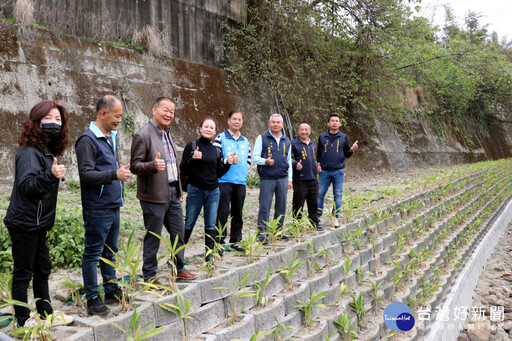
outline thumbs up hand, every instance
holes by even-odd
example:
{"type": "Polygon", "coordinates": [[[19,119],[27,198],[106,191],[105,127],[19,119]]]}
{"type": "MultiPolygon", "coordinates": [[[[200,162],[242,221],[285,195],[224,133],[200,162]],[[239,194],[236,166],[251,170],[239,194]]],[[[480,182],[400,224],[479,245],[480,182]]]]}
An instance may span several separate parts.
{"type": "Polygon", "coordinates": [[[234,154],[237,154],[233,152],[232,154],[231,152],[227,159],[227,163],[231,165],[234,164],[238,163],[238,157],[234,154]],[[235,160],[236,158],[236,162],[235,160]]]}
{"type": "Polygon", "coordinates": [[[57,161],[57,157],[53,159],[53,163],[51,169],[51,170],[53,174],[56,178],[60,179],[64,178],[66,173],[66,169],[64,165],[58,165],[57,161]]]}
{"type": "Polygon", "coordinates": [[[265,164],[271,166],[274,164],[274,160],[272,159],[272,155],[271,153],[267,159],[265,159],[265,164]]]}
{"type": "Polygon", "coordinates": [[[359,148],[358,144],[358,140],[356,140],[352,146],[350,150],[353,151],[357,150],[359,148]]]}
{"type": "Polygon", "coordinates": [[[129,164],[122,166],[116,171],[117,177],[117,179],[124,182],[124,181],[128,181],[131,177],[132,174],[131,173],[129,170],[129,164]]]}
{"type": "Polygon", "coordinates": [[[161,155],[159,151],[154,161],[154,165],[157,171],[165,170],[166,163],[165,160],[161,159],[160,157],[161,155]]]}
{"type": "Polygon", "coordinates": [[[301,160],[297,163],[296,168],[299,172],[303,167],[302,164],[302,159],[299,159],[301,160]]]}
{"type": "Polygon", "coordinates": [[[196,148],[193,153],[192,158],[195,159],[202,159],[202,152],[199,151],[199,147],[196,147],[196,148]]]}

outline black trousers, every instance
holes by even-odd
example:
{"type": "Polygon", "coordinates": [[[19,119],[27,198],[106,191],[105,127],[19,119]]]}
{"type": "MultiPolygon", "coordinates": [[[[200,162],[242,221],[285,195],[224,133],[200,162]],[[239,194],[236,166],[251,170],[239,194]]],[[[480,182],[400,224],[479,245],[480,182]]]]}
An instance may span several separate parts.
{"type": "MultiPolygon", "coordinates": [[[[34,298],[38,299],[35,304],[38,313],[44,316],[53,312],[50,302],[50,298],[48,284],[48,278],[51,272],[51,264],[47,239],[47,231],[41,231],[25,232],[16,227],[11,227],[8,229],[12,242],[12,252],[14,267],[13,271],[12,290],[12,299],[24,302],[28,302],[27,292],[30,281],[33,276],[33,288],[34,298]]],[[[20,326],[24,325],[25,321],[30,317],[30,311],[27,307],[14,306],[15,314],[20,326]]]]}
{"type": "MultiPolygon", "coordinates": [[[[225,226],[228,220],[229,215],[231,212],[231,222],[230,243],[236,243],[242,241],[243,215],[243,208],[246,195],[246,186],[244,185],[228,183],[219,183],[220,197],[217,215],[217,226],[225,226]]],[[[227,236],[227,227],[224,231],[224,236],[221,241],[222,244],[227,236]]]]}
{"type": "MultiPolygon", "coordinates": [[[[161,235],[163,225],[169,233],[170,237],[170,241],[174,244],[177,235],[178,237],[177,249],[184,244],[184,224],[182,207],[177,188],[169,185],[169,191],[170,201],[167,203],[154,203],[146,201],[140,201],[141,206],[143,213],[144,224],[147,231],[143,243],[143,267],[142,267],[144,279],[147,281],[156,277],[158,266],[157,254],[160,246],[160,240],[150,232],[161,235]]],[[[178,273],[184,271],[184,248],[177,253],[175,261],[178,273]]]]}
{"type": "Polygon", "coordinates": [[[292,206],[293,214],[296,218],[300,209],[303,209],[305,201],[307,203],[309,220],[310,219],[316,227],[317,225],[318,227],[319,219],[317,215],[318,205],[319,188],[318,181],[315,179],[311,180],[293,181],[293,193],[292,206]]]}

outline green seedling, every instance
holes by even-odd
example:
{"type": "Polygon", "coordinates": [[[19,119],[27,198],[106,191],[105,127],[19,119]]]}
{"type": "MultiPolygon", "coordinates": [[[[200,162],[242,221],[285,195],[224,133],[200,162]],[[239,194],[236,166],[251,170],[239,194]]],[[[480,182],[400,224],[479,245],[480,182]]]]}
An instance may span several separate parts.
{"type": "Polygon", "coordinates": [[[269,284],[271,280],[272,267],[270,267],[267,272],[265,277],[264,280],[257,280],[249,284],[255,288],[255,293],[256,299],[259,305],[263,307],[265,307],[266,304],[268,300],[267,292],[266,291],[269,284]]]}
{"type": "Polygon", "coordinates": [[[188,340],[188,336],[187,323],[188,319],[194,319],[189,315],[195,311],[191,308],[189,300],[185,298],[182,292],[176,287],[173,291],[176,295],[176,304],[167,303],[158,305],[165,310],[170,312],[174,314],[178,317],[181,322],[182,326],[182,334],[184,340],[188,340]]]}
{"type": "Polygon", "coordinates": [[[332,262],[330,256],[334,257],[334,252],[328,247],[324,245],[324,247],[318,251],[320,252],[318,253],[320,257],[325,258],[326,264],[327,266],[331,266],[332,264],[332,262]]]}
{"type": "Polygon", "coordinates": [[[251,272],[249,272],[236,284],[229,275],[229,278],[232,286],[231,288],[227,287],[218,287],[213,289],[222,290],[227,290],[231,292],[233,296],[233,309],[231,315],[233,322],[238,322],[239,320],[237,314],[237,302],[239,298],[243,297],[247,297],[254,296],[255,292],[251,290],[242,290],[245,286],[249,276],[251,272]]]}
{"type": "Polygon", "coordinates": [[[344,313],[340,314],[338,318],[338,321],[333,321],[333,323],[335,327],[341,335],[344,341],[351,341],[359,337],[356,331],[356,327],[352,326],[352,323],[349,315],[347,311],[344,313]]]}
{"type": "Polygon", "coordinates": [[[142,326],[138,323],[141,317],[141,313],[137,312],[137,308],[135,308],[130,320],[130,328],[128,331],[126,330],[118,324],[111,322],[110,323],[123,332],[127,336],[126,339],[135,341],[144,340],[155,336],[162,332],[166,328],[162,327],[150,329],[142,334],[141,330],[153,323],[153,321],[151,321],[142,326]]]}
{"type": "Polygon", "coordinates": [[[130,234],[126,243],[119,243],[123,252],[124,258],[122,258],[119,254],[114,252],[110,249],[117,259],[117,264],[108,259],[100,257],[102,261],[111,266],[122,275],[123,278],[128,277],[128,281],[123,280],[119,284],[122,290],[122,296],[120,299],[122,303],[122,311],[125,312],[129,310],[136,295],[130,295],[131,292],[135,290],[137,283],[137,275],[141,261],[141,243],[137,243],[134,237],[134,229],[130,234]]]}
{"type": "Polygon", "coordinates": [[[380,286],[382,285],[383,281],[377,284],[374,282],[370,280],[370,282],[372,286],[373,291],[370,295],[374,300],[373,304],[374,310],[375,315],[378,315],[380,307],[382,294],[382,290],[380,290],[380,286]]]}
{"type": "Polygon", "coordinates": [[[267,226],[267,230],[265,233],[267,237],[268,238],[269,238],[272,246],[272,250],[277,253],[277,240],[281,238],[284,234],[280,222],[282,218],[282,214],[278,218],[274,219],[271,223],[265,222],[266,226],[267,226]]]}
{"type": "Polygon", "coordinates": [[[307,301],[297,300],[298,304],[294,307],[304,312],[306,322],[306,326],[310,326],[315,318],[314,310],[317,308],[326,308],[326,305],[322,303],[316,303],[320,300],[325,296],[325,291],[317,294],[316,295],[314,291],[311,295],[310,299],[307,301]]]}
{"type": "Polygon", "coordinates": [[[283,274],[284,275],[288,285],[288,289],[293,290],[293,276],[297,271],[299,266],[305,263],[304,262],[297,259],[297,257],[298,253],[296,251],[295,253],[291,260],[289,262],[282,254],[281,256],[283,260],[283,265],[278,269],[279,273],[283,274]]]}
{"type": "Polygon", "coordinates": [[[62,284],[66,287],[70,289],[71,293],[71,298],[73,302],[73,304],[79,307],[81,307],[85,300],[85,299],[81,293],[83,290],[83,285],[80,280],[75,280],[73,279],[69,276],[68,276],[61,280],[62,284]]]}
{"type": "Polygon", "coordinates": [[[338,290],[338,294],[336,300],[338,304],[338,307],[341,303],[341,301],[343,296],[347,290],[348,288],[346,284],[347,283],[341,282],[338,290]]]}
{"type": "Polygon", "coordinates": [[[276,341],[283,341],[287,338],[286,337],[289,332],[294,331],[298,330],[293,326],[289,325],[287,325],[284,323],[279,322],[277,318],[274,315],[274,318],[276,322],[276,326],[269,331],[268,335],[273,335],[273,340],[276,341]]]}
{"type": "Polygon", "coordinates": [[[361,329],[366,327],[365,321],[365,317],[367,312],[370,308],[365,308],[364,305],[364,299],[361,292],[359,295],[357,299],[356,299],[354,295],[352,293],[352,301],[348,303],[352,308],[355,313],[356,313],[358,321],[358,325],[361,329]]]}
{"type": "Polygon", "coordinates": [[[247,260],[249,264],[260,258],[262,251],[258,249],[264,244],[258,238],[258,234],[248,231],[245,239],[240,242],[240,246],[245,250],[242,252],[238,251],[234,253],[238,255],[243,255],[247,257],[247,260]]]}

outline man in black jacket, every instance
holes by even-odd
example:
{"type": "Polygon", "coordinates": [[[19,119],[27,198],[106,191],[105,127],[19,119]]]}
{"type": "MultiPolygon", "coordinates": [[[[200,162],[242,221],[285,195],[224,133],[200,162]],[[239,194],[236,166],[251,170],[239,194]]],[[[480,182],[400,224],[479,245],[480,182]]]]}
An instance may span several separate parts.
{"type": "Polygon", "coordinates": [[[320,218],[324,209],[324,198],[331,183],[333,184],[334,200],[333,214],[335,215],[333,219],[334,227],[339,227],[338,217],[339,217],[342,200],[342,192],[344,176],[345,158],[349,158],[358,147],[358,140],[350,148],[348,137],[343,133],[339,129],[341,125],[339,115],[333,114],[328,118],[328,131],[323,133],[319,136],[317,148],[317,170],[319,174],[319,187],[318,210],[318,217],[320,218]]]}
{"type": "MultiPolygon", "coordinates": [[[[144,279],[160,285],[160,281],[155,278],[158,266],[157,256],[160,240],[150,232],[161,235],[163,225],[170,234],[170,239],[173,245],[178,237],[177,248],[184,246],[184,228],[182,208],[183,195],[174,145],[169,127],[175,115],[175,104],[170,98],[160,97],[155,102],[152,109],[153,118],[133,136],[131,148],[131,165],[130,170],[137,175],[137,197],[140,201],[143,212],[144,224],[147,230],[144,240],[143,249],[143,271],[144,279]]],[[[197,277],[184,269],[184,249],[177,253],[175,261],[177,268],[177,277],[187,279],[193,279],[197,277]]]]}

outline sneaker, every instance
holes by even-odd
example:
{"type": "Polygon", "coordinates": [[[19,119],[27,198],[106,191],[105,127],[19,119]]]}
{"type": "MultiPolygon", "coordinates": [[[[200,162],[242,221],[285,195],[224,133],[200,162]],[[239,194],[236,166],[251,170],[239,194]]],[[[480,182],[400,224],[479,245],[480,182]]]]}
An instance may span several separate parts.
{"type": "Polygon", "coordinates": [[[284,235],[280,235],[282,236],[278,239],[283,240],[288,240],[289,238],[289,237],[283,234],[284,235]]]}
{"type": "Polygon", "coordinates": [[[191,273],[186,270],[182,270],[184,271],[178,273],[177,276],[178,278],[190,280],[198,278],[197,277],[197,275],[191,273]]]}
{"type": "Polygon", "coordinates": [[[333,224],[335,228],[339,228],[340,226],[340,222],[339,224],[338,218],[334,218],[334,220],[333,224]]]}
{"type": "Polygon", "coordinates": [[[102,316],[107,314],[111,311],[110,310],[104,303],[98,295],[94,298],[89,300],[87,300],[87,313],[90,315],[95,315],[102,316]]]}
{"type": "Polygon", "coordinates": [[[22,327],[32,328],[38,326],[42,324],[44,322],[39,318],[34,317],[36,316],[32,316],[27,319],[21,328],[22,327]]]}
{"type": "Polygon", "coordinates": [[[241,247],[239,242],[238,242],[231,244],[230,248],[238,252],[242,252],[245,253],[245,249],[242,247],[241,247]]]}
{"type": "Polygon", "coordinates": [[[123,297],[123,293],[121,289],[118,286],[114,291],[109,293],[105,293],[104,302],[104,303],[109,305],[112,304],[119,304],[121,301],[123,297]]]}
{"type": "Polygon", "coordinates": [[[325,228],[321,225],[317,225],[316,228],[316,230],[320,232],[325,230],[325,228]]]}
{"type": "Polygon", "coordinates": [[[62,326],[71,324],[74,320],[72,316],[64,314],[63,312],[58,311],[54,311],[53,314],[48,315],[46,318],[45,324],[44,324],[46,329],[47,328],[58,326],[62,326]]]}

